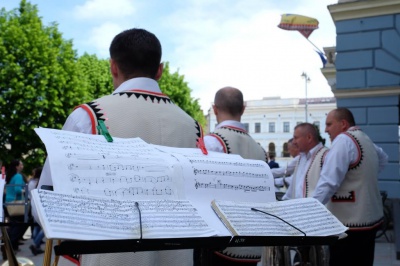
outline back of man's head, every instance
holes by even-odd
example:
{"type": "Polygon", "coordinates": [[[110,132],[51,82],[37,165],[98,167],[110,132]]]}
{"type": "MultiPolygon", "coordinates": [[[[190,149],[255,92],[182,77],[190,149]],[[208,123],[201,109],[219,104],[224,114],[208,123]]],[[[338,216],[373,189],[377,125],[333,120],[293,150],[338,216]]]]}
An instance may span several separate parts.
{"type": "Polygon", "coordinates": [[[137,77],[142,77],[155,78],[161,61],[162,51],[161,44],[155,35],[143,29],[134,28],[134,29],[125,30],[114,37],[109,50],[111,59],[115,61],[119,69],[126,79],[137,77]]]}
{"type": "Polygon", "coordinates": [[[243,112],[244,105],[243,96],[242,92],[238,89],[231,87],[224,87],[217,91],[216,96],[215,94],[214,104],[216,108],[217,108],[219,112],[223,112],[232,116],[241,116],[243,112]]]}
{"type": "Polygon", "coordinates": [[[339,121],[344,120],[348,122],[350,127],[355,126],[355,121],[354,117],[352,113],[349,109],[342,107],[340,107],[334,110],[334,116],[338,122],[339,121]]]}

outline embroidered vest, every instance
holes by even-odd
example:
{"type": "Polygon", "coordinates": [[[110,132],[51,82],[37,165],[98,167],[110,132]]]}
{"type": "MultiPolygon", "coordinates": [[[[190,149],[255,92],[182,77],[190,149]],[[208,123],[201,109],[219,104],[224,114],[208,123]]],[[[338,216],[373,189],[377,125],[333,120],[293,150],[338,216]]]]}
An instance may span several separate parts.
{"type": "Polygon", "coordinates": [[[326,205],[326,206],[343,224],[353,230],[369,229],[379,225],[383,216],[383,211],[381,197],[378,184],[379,159],[372,142],[367,135],[357,128],[354,128],[343,133],[350,137],[357,147],[358,157],[357,161],[350,166],[344,180],[338,190],[326,205]]]}
{"type": "Polygon", "coordinates": [[[133,90],[105,96],[86,104],[78,106],[87,111],[92,121],[92,134],[98,134],[96,126],[98,120],[103,120],[111,135],[116,137],[125,138],[139,137],[148,143],[166,146],[177,147],[192,148],[196,147],[196,140],[203,137],[201,126],[192,118],[176,105],[164,94],[140,90],[133,90]]]}
{"type": "MultiPolygon", "coordinates": [[[[328,148],[323,146],[323,147],[316,151],[314,155],[311,159],[312,160],[308,168],[304,179],[303,192],[303,197],[310,197],[312,196],[320,176],[320,174],[324,158],[326,154],[329,150],[328,148]]],[[[300,160],[304,160],[301,156],[293,173],[292,183],[289,187],[291,190],[293,196],[296,195],[295,192],[296,187],[295,183],[297,182],[296,178],[298,167],[300,160]]]]}
{"type": "MultiPolygon", "coordinates": [[[[246,159],[250,159],[261,160],[267,163],[267,155],[263,148],[245,131],[239,128],[231,126],[224,126],[217,129],[212,133],[208,134],[218,139],[223,147],[225,153],[232,154],[237,154],[246,159]]],[[[260,261],[262,249],[261,247],[229,247],[224,250],[215,253],[216,255],[233,262],[240,263],[256,263],[260,261]]]]}
{"type": "Polygon", "coordinates": [[[237,154],[241,156],[246,159],[250,159],[261,160],[267,162],[267,155],[265,151],[246,131],[236,127],[228,126],[224,126],[217,129],[212,133],[208,134],[218,139],[223,147],[225,153],[232,154],[237,154]]]}

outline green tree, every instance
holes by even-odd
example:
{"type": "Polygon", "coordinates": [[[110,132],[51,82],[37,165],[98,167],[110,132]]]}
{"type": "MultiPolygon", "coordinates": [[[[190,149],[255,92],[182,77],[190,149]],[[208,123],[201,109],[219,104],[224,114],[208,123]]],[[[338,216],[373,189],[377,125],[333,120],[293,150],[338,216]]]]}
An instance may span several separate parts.
{"type": "Polygon", "coordinates": [[[78,67],[80,70],[81,79],[91,99],[99,98],[99,97],[110,94],[113,90],[113,85],[112,78],[110,72],[110,67],[109,60],[105,59],[100,59],[95,55],[91,55],[84,53],[78,60],[78,67]]]}
{"type": "Polygon", "coordinates": [[[0,12],[0,106],[1,110],[0,117],[0,159],[6,163],[15,158],[23,158],[28,174],[33,167],[43,163],[45,156],[44,148],[41,141],[37,136],[33,129],[39,127],[61,128],[70,110],[85,99],[89,99],[84,85],[79,78],[79,70],[76,63],[77,55],[70,40],[64,40],[57,28],[57,24],[53,23],[49,26],[43,26],[36,6],[22,0],[18,9],[7,12],[3,7],[0,12]],[[3,147],[11,147],[9,150],[3,147]]]}
{"type": "Polygon", "coordinates": [[[159,80],[159,84],[162,92],[169,96],[173,102],[181,108],[188,114],[200,123],[204,128],[206,121],[203,112],[197,99],[193,99],[191,96],[191,90],[188,85],[184,80],[184,76],[179,74],[177,70],[175,73],[170,73],[169,62],[164,62],[164,70],[161,79],[159,80]]]}

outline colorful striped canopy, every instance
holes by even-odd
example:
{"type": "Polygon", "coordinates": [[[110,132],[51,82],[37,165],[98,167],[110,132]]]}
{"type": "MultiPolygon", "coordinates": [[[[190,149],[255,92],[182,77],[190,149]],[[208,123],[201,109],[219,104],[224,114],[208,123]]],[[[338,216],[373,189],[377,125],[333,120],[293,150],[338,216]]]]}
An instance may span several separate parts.
{"type": "Polygon", "coordinates": [[[281,21],[278,27],[285,30],[296,30],[300,32],[304,37],[308,39],[308,38],[312,32],[316,29],[318,29],[318,25],[319,23],[317,19],[300,15],[292,14],[283,14],[281,18],[281,21]]]}

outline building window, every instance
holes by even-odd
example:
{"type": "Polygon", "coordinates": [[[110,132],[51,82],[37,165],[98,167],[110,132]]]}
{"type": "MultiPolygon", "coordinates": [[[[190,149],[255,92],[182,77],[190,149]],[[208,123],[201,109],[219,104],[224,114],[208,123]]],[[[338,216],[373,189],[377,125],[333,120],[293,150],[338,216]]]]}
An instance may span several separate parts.
{"type": "Polygon", "coordinates": [[[283,148],[282,157],[290,157],[290,154],[288,148],[288,144],[286,141],[283,145],[283,148]]]}
{"type": "Polygon", "coordinates": [[[255,123],[255,133],[260,133],[261,131],[261,123],[255,123]]]}
{"type": "Polygon", "coordinates": [[[245,130],[248,132],[249,132],[249,123],[244,123],[245,130]]]}
{"type": "Polygon", "coordinates": [[[299,121],[295,123],[297,124],[295,125],[298,125],[304,122],[299,121]]]}
{"type": "Polygon", "coordinates": [[[290,123],[288,122],[284,122],[283,125],[283,132],[287,133],[290,132],[290,123]]]}
{"type": "Polygon", "coordinates": [[[269,122],[269,133],[274,133],[275,131],[275,122],[269,122]]]}

